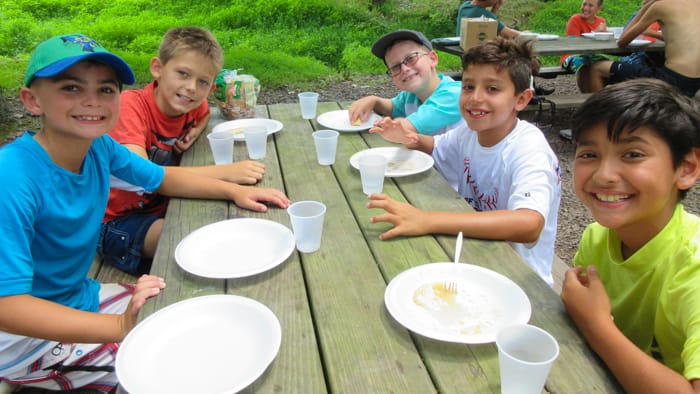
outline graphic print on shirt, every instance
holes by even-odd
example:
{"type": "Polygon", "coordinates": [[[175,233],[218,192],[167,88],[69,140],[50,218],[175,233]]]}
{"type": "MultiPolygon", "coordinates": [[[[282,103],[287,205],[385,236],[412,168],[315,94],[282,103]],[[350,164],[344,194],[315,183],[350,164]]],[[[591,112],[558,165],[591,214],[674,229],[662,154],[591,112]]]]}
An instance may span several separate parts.
{"type": "Polygon", "coordinates": [[[499,192],[497,189],[489,191],[483,191],[479,189],[478,185],[470,172],[470,158],[464,158],[464,172],[466,180],[466,183],[471,192],[471,196],[464,199],[477,211],[488,211],[497,209],[498,203],[499,192]]]}

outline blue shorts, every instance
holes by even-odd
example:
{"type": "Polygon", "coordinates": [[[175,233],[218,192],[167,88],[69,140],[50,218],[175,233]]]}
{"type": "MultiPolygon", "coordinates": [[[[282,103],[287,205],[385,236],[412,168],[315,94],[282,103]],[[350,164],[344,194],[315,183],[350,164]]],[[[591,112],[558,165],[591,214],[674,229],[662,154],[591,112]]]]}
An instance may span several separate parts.
{"type": "Polygon", "coordinates": [[[649,67],[645,65],[613,62],[610,69],[610,74],[609,83],[615,83],[637,78],[654,78],[662,80],[674,86],[687,96],[693,97],[700,88],[700,78],[690,78],[673,71],[664,66],[660,67],[649,67]]]}
{"type": "Polygon", "coordinates": [[[97,251],[104,261],[117,268],[125,272],[138,276],[149,273],[152,261],[141,257],[146,234],[153,223],[160,218],[157,216],[146,214],[139,214],[122,217],[102,224],[99,241],[98,242],[97,251]]]}

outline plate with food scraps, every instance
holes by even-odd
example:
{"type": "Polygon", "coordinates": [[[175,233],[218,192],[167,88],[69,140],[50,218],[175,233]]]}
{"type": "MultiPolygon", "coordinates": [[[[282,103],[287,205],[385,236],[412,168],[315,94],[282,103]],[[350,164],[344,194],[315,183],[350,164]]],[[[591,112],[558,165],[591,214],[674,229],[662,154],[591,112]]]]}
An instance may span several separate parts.
{"type": "Polygon", "coordinates": [[[508,325],[528,323],[531,315],[531,304],[525,292],[512,280],[494,271],[475,265],[448,263],[431,263],[412,268],[397,275],[388,285],[385,292],[385,306],[394,319],[409,330],[429,338],[449,342],[474,344],[494,342],[499,329],[508,325]],[[452,292],[445,287],[445,280],[456,283],[456,290],[452,292]]]}
{"type": "Polygon", "coordinates": [[[384,155],[387,159],[387,164],[385,172],[385,177],[402,177],[417,174],[428,170],[434,166],[434,159],[429,155],[420,151],[396,147],[381,147],[368,149],[353,154],[350,158],[350,163],[354,168],[359,170],[359,158],[365,155],[372,154],[384,155]]]}
{"type": "Polygon", "coordinates": [[[283,124],[279,121],[265,118],[246,118],[242,119],[238,119],[224,122],[218,124],[212,129],[212,133],[225,132],[233,133],[235,141],[246,141],[243,132],[243,128],[247,126],[262,126],[266,127],[268,131],[268,135],[273,134],[279,131],[283,128],[283,124]]]}
{"type": "Polygon", "coordinates": [[[376,121],[381,119],[381,115],[372,112],[366,121],[362,122],[351,122],[349,118],[349,114],[348,110],[334,110],[336,111],[325,112],[317,117],[317,122],[324,127],[339,131],[347,132],[362,131],[367,130],[373,126],[376,121]]]}
{"type": "Polygon", "coordinates": [[[181,240],[175,249],[174,256],[177,263],[184,270],[192,274],[209,278],[238,278],[250,276],[269,270],[286,261],[295,249],[295,239],[291,229],[277,222],[263,219],[251,218],[236,218],[217,222],[198,228],[181,240]]]}
{"type": "Polygon", "coordinates": [[[234,393],[246,388],[260,377],[277,356],[281,342],[281,326],[275,314],[264,304],[249,298],[232,295],[210,295],[186,299],[160,309],[142,321],[132,329],[121,344],[116,359],[116,373],[120,384],[128,393],[234,393]]]}

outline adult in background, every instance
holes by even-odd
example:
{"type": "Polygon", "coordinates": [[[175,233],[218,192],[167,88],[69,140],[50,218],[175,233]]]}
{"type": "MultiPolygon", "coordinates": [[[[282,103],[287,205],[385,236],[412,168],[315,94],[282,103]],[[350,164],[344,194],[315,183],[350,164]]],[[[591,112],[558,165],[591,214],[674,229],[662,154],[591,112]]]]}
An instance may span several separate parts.
{"type": "Polygon", "coordinates": [[[700,26],[697,22],[700,18],[700,3],[696,0],[644,0],[641,9],[637,15],[623,32],[618,41],[618,46],[625,47],[634,39],[645,31],[653,22],[659,21],[666,44],[664,53],[666,60],[664,65],[660,67],[623,63],[615,61],[601,61],[593,64],[591,78],[586,89],[591,92],[599,91],[607,84],[614,83],[626,80],[645,77],[661,79],[676,87],[687,96],[694,96],[700,87],[700,41],[694,38],[700,35],[700,26]]]}

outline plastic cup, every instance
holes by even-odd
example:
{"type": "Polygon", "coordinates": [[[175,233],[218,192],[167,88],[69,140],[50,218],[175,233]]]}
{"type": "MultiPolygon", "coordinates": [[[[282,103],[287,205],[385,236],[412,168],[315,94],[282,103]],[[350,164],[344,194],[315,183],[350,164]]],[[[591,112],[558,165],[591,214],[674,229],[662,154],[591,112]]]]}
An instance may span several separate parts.
{"type": "Polygon", "coordinates": [[[234,134],[229,132],[224,131],[224,132],[211,133],[207,135],[213,155],[215,164],[219,165],[222,164],[229,164],[233,162],[234,156],[234,134]]]}
{"type": "Polygon", "coordinates": [[[320,247],[325,213],[327,208],[323,203],[315,201],[301,201],[292,204],[287,208],[296,242],[296,247],[300,252],[309,253],[317,251],[320,247]]]}
{"type": "Polygon", "coordinates": [[[334,130],[319,130],[312,133],[314,141],[317,155],[318,164],[322,165],[334,165],[336,153],[339,133],[334,130]]]}
{"type": "Polygon", "coordinates": [[[501,393],[505,394],[518,393],[526,394],[530,393],[537,394],[541,393],[552,365],[559,354],[559,346],[555,338],[543,329],[530,325],[514,325],[502,329],[497,333],[496,340],[499,357],[501,388],[501,393]]]}
{"type": "Polygon", "coordinates": [[[303,119],[311,119],[315,118],[318,99],[319,94],[314,92],[303,92],[298,94],[301,112],[303,119]]]}
{"type": "Polygon", "coordinates": [[[265,126],[255,126],[252,125],[248,126],[243,126],[243,132],[246,143],[249,159],[264,159],[266,155],[267,138],[268,134],[268,128],[265,126]]]}
{"type": "Polygon", "coordinates": [[[363,192],[368,195],[374,193],[380,193],[382,192],[387,161],[386,157],[379,155],[364,155],[359,158],[358,163],[361,177],[363,192]]]}

